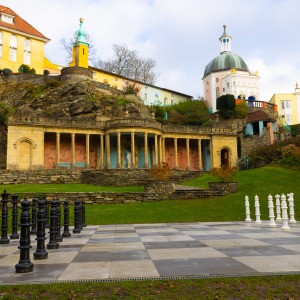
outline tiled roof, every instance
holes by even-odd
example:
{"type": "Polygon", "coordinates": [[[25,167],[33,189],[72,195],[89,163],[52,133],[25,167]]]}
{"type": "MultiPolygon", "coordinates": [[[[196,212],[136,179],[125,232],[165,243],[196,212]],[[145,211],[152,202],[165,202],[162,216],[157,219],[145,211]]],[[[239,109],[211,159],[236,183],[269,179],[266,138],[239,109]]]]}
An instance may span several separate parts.
{"type": "Polygon", "coordinates": [[[260,121],[274,121],[274,119],[270,117],[267,113],[261,110],[257,111],[256,111],[249,114],[247,118],[247,123],[252,123],[260,121]]]}
{"type": "Polygon", "coordinates": [[[0,27],[4,27],[8,29],[14,30],[22,33],[36,37],[37,39],[41,39],[45,41],[47,43],[50,39],[45,36],[28,23],[18,15],[12,10],[10,8],[0,5],[0,14],[6,14],[14,17],[14,21],[12,25],[6,22],[3,22],[0,18],[0,27]]]}

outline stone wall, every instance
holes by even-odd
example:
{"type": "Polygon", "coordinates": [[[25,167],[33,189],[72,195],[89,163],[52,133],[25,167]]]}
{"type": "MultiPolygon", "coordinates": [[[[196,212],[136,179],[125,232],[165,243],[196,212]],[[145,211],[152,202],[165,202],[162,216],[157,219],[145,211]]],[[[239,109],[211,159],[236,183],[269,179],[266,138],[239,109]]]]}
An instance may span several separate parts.
{"type": "MultiPolygon", "coordinates": [[[[27,184],[36,183],[46,184],[55,183],[62,183],[66,184],[71,183],[83,183],[108,186],[129,186],[144,185],[154,180],[149,174],[149,169],[115,169],[93,170],[84,170],[80,169],[76,170],[59,169],[53,169],[51,170],[35,170],[31,171],[23,170],[0,170],[0,184],[22,184],[29,183],[27,184]]],[[[172,182],[179,182],[200,176],[200,172],[176,171],[174,169],[171,179],[172,182]]]]}
{"type": "Polygon", "coordinates": [[[72,171],[66,170],[41,170],[31,171],[9,170],[0,170],[0,184],[25,184],[40,183],[44,184],[63,183],[67,184],[68,183],[80,183],[80,178],[81,172],[73,170],[72,171]]]}
{"type": "MultiPolygon", "coordinates": [[[[155,180],[150,176],[148,169],[104,169],[102,170],[82,170],[81,182],[83,183],[99,185],[110,186],[125,186],[144,185],[155,180]]],[[[170,179],[170,181],[175,182],[181,182],[188,179],[196,177],[200,175],[199,171],[190,172],[186,171],[173,170],[173,174],[170,179]]]]}

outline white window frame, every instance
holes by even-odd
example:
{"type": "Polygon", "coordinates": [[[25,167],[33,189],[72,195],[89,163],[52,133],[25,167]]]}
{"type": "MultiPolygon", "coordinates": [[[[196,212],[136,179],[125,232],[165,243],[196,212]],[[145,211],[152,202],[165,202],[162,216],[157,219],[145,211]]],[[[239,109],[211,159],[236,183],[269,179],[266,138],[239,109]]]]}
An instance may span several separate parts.
{"type": "Polygon", "coordinates": [[[17,60],[17,36],[13,35],[11,35],[10,40],[10,61],[16,62],[17,60]]]}
{"type": "Polygon", "coordinates": [[[2,58],[2,48],[3,38],[3,34],[1,30],[0,33],[0,58],[2,58]]]}
{"type": "Polygon", "coordinates": [[[24,47],[24,64],[29,65],[30,65],[31,61],[31,40],[27,38],[25,38],[24,47]]]}

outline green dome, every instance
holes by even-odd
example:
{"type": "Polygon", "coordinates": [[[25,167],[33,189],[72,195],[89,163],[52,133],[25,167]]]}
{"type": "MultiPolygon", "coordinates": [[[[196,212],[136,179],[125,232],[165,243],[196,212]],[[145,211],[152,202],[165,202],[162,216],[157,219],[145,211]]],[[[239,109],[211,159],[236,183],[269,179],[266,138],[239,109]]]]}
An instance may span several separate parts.
{"type": "Polygon", "coordinates": [[[80,26],[78,30],[76,31],[77,41],[77,42],[87,44],[86,39],[87,33],[85,29],[83,27],[83,18],[80,18],[80,26]]]}
{"type": "Polygon", "coordinates": [[[212,60],[209,63],[206,67],[204,72],[204,76],[202,77],[205,77],[211,73],[213,72],[229,70],[233,68],[234,68],[241,71],[245,71],[249,72],[249,70],[246,64],[243,59],[239,56],[232,53],[228,51],[224,52],[223,52],[212,60]]]}

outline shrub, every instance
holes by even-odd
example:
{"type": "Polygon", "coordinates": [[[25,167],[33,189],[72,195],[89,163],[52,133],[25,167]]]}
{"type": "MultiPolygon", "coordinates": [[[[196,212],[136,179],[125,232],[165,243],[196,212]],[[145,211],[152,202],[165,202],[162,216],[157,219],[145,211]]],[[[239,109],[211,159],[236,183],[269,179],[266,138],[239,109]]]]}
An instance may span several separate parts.
{"type": "Polygon", "coordinates": [[[210,173],[214,176],[218,178],[221,182],[232,182],[235,174],[237,172],[237,168],[235,167],[230,167],[226,165],[224,165],[219,168],[215,168],[211,169],[210,173]]]}
{"type": "Polygon", "coordinates": [[[228,119],[233,118],[235,113],[236,103],[234,95],[228,94],[224,95],[223,95],[218,98],[217,99],[217,108],[220,112],[221,116],[226,119],[228,119]]]}
{"type": "Polygon", "coordinates": [[[154,179],[162,181],[168,181],[172,174],[172,170],[170,169],[168,164],[164,162],[163,162],[155,166],[153,166],[150,170],[150,174],[154,179]]]}
{"type": "Polygon", "coordinates": [[[2,125],[7,124],[7,123],[9,116],[13,114],[14,110],[12,107],[10,107],[3,103],[0,103],[0,124],[2,125]]]}
{"type": "Polygon", "coordinates": [[[24,64],[23,64],[18,68],[20,69],[18,69],[20,73],[36,74],[36,70],[34,68],[30,68],[28,65],[24,64]]]}
{"type": "Polygon", "coordinates": [[[235,108],[235,118],[239,119],[243,119],[247,117],[248,113],[248,106],[246,102],[247,101],[241,101],[243,102],[238,103],[235,108]]]}

